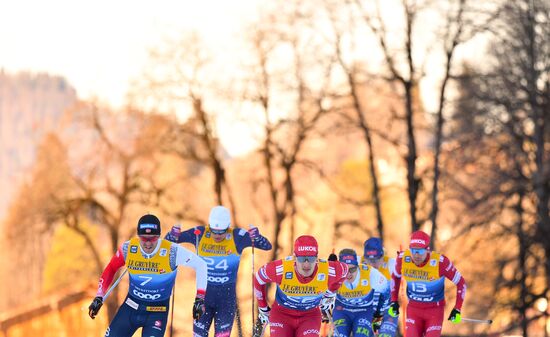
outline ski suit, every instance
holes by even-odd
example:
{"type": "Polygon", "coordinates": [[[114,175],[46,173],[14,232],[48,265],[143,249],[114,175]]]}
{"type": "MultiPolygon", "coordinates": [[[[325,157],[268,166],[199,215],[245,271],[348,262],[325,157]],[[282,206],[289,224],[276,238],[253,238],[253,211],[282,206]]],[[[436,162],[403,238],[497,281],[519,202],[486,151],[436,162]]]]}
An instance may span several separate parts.
{"type": "Polygon", "coordinates": [[[391,301],[397,301],[402,276],[407,281],[407,296],[409,300],[406,311],[406,337],[437,337],[441,336],[445,305],[444,292],[445,277],[450,280],[457,286],[455,309],[461,310],[466,291],[466,284],[464,279],[449,259],[440,253],[434,252],[429,252],[424,262],[418,266],[413,262],[411,251],[408,249],[398,254],[395,271],[392,275],[391,290],[391,301]]]}
{"type": "Polygon", "coordinates": [[[156,247],[150,255],[142,251],[138,237],[136,237],[122,244],[110,261],[101,275],[97,295],[103,297],[110,285],[117,270],[126,265],[129,276],[129,288],[127,296],[108,327],[105,336],[112,337],[131,337],[138,328],[142,327],[142,336],[153,337],[163,337],[166,328],[169,306],[169,302],[177,272],[177,266],[183,265],[194,268],[196,272],[197,293],[204,297],[207,284],[207,266],[198,256],[186,249],[165,240],[159,239],[156,247]]]}
{"type": "Polygon", "coordinates": [[[319,259],[311,276],[304,277],[295,271],[294,257],[290,256],[283,259],[270,262],[260,268],[256,274],[254,281],[254,291],[257,298],[259,307],[267,307],[266,284],[272,282],[277,284],[276,295],[269,315],[270,337],[318,337],[320,332],[321,318],[321,311],[318,307],[326,291],[336,292],[340,287],[348,272],[348,266],[343,263],[319,259]]]}
{"type": "Polygon", "coordinates": [[[334,337],[348,337],[353,335],[355,337],[373,337],[372,324],[373,316],[378,307],[381,293],[388,289],[388,282],[380,272],[374,268],[364,264],[358,265],[358,271],[354,280],[350,281],[346,280],[337,292],[335,309],[333,313],[334,337]]]}
{"type": "Polygon", "coordinates": [[[262,250],[270,250],[272,246],[268,239],[260,235],[252,242],[249,234],[246,230],[235,228],[227,232],[225,239],[221,242],[215,242],[209,229],[203,225],[181,232],[178,238],[178,243],[186,242],[196,246],[198,254],[206,263],[208,267],[208,291],[205,298],[206,312],[199,320],[194,321],[194,335],[206,337],[214,319],[215,337],[230,337],[236,310],[236,286],[238,270],[240,262],[240,256],[244,248],[253,246],[262,250]],[[201,234],[194,234],[197,229],[201,234]]]}

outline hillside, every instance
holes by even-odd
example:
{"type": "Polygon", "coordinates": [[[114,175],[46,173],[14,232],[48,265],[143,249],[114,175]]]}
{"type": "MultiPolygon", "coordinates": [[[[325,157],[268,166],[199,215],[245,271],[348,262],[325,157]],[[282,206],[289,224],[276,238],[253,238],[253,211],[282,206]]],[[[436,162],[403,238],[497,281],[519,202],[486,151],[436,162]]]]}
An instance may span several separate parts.
{"type": "Polygon", "coordinates": [[[65,109],[76,101],[76,91],[62,77],[45,74],[34,74],[25,72],[13,74],[0,70],[0,184],[1,188],[0,199],[0,220],[4,216],[10,198],[16,189],[17,184],[24,176],[25,171],[33,162],[35,155],[35,147],[46,131],[55,129],[65,109]]]}

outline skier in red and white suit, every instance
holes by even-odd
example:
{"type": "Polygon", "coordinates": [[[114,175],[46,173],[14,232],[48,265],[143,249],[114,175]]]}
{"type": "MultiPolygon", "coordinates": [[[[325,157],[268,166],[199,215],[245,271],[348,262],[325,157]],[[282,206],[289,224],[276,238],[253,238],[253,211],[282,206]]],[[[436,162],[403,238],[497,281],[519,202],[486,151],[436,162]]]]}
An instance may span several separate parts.
{"type": "Polygon", "coordinates": [[[314,236],[304,235],[297,238],[294,244],[294,255],[281,260],[272,261],[261,267],[255,275],[254,284],[254,291],[258,301],[259,315],[260,321],[265,324],[270,323],[270,337],[318,337],[320,332],[321,316],[328,317],[332,314],[336,292],[342,284],[348,274],[348,266],[341,262],[318,259],[318,246],[314,236]],[[268,305],[266,295],[266,284],[272,282],[277,284],[276,297],[271,309],[268,305]]]}
{"type": "Polygon", "coordinates": [[[391,289],[391,302],[388,313],[395,318],[399,313],[398,295],[402,276],[407,282],[407,296],[409,300],[406,311],[406,337],[437,337],[441,336],[445,305],[444,290],[445,277],[450,280],[457,286],[456,301],[448,319],[454,323],[459,323],[461,319],[460,311],[465,297],[466,289],[465,280],[449,259],[443,255],[429,250],[430,236],[422,231],[412,232],[409,248],[398,254],[395,270],[392,274],[391,289]]]}

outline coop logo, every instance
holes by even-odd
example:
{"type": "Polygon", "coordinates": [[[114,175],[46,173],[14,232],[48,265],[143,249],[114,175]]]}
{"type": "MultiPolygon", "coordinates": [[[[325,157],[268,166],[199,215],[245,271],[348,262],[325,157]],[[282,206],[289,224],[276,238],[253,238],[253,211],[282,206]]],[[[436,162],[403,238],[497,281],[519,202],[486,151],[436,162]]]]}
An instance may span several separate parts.
{"type": "Polygon", "coordinates": [[[224,283],[228,281],[229,281],[229,277],[220,277],[208,276],[207,281],[209,282],[220,283],[224,283]]]}
{"type": "Polygon", "coordinates": [[[279,322],[270,322],[270,326],[272,327],[276,327],[283,328],[284,326],[284,324],[279,322]]]}
{"type": "Polygon", "coordinates": [[[133,294],[141,299],[155,300],[161,297],[161,295],[159,294],[151,295],[153,294],[145,294],[140,292],[135,289],[133,290],[133,294]]]}

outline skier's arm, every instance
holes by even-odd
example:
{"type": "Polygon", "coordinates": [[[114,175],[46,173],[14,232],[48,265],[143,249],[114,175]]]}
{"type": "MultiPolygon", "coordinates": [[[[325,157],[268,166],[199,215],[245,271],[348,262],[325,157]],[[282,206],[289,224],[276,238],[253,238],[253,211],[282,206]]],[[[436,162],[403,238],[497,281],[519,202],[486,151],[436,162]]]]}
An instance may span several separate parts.
{"type": "Polygon", "coordinates": [[[175,245],[177,247],[176,264],[190,267],[194,269],[196,274],[196,280],[197,294],[204,295],[206,291],[207,283],[207,265],[205,261],[195,254],[187,249],[181,246],[175,245]]]}
{"type": "Polygon", "coordinates": [[[282,280],[282,272],[283,274],[282,262],[281,260],[277,260],[268,263],[259,268],[254,278],[254,293],[258,301],[258,308],[264,308],[268,307],[266,291],[266,283],[273,283],[280,284],[282,280]]]}
{"type": "Polygon", "coordinates": [[[396,260],[395,268],[392,273],[391,276],[390,286],[391,296],[391,300],[392,302],[396,302],[398,301],[400,285],[401,281],[401,274],[402,264],[403,252],[400,252],[396,260]]]}
{"type": "Polygon", "coordinates": [[[111,259],[109,263],[105,268],[99,280],[98,288],[96,296],[103,297],[111,284],[113,280],[114,276],[119,269],[125,265],[125,261],[122,249],[122,246],[118,248],[118,249],[115,255],[111,259]]]}
{"type": "Polygon", "coordinates": [[[254,247],[263,250],[271,250],[272,246],[270,242],[267,238],[260,234],[258,227],[253,227],[247,231],[248,230],[243,229],[234,229],[234,236],[237,248],[240,252],[247,247],[251,247],[253,242],[254,247]]]}
{"type": "Polygon", "coordinates": [[[465,280],[461,274],[449,259],[442,254],[439,266],[439,270],[440,276],[443,276],[452,281],[457,287],[456,300],[454,308],[461,310],[462,305],[465,297],[466,291],[466,284],[465,280]]]}
{"type": "Polygon", "coordinates": [[[347,277],[348,271],[348,265],[337,261],[328,261],[329,265],[329,279],[328,290],[334,293],[338,290],[347,277]]]}
{"type": "Polygon", "coordinates": [[[178,238],[177,243],[190,243],[196,246],[197,236],[194,232],[198,229],[200,231],[199,238],[200,240],[200,235],[205,232],[204,226],[196,226],[198,227],[193,227],[180,233],[178,238]]]}

